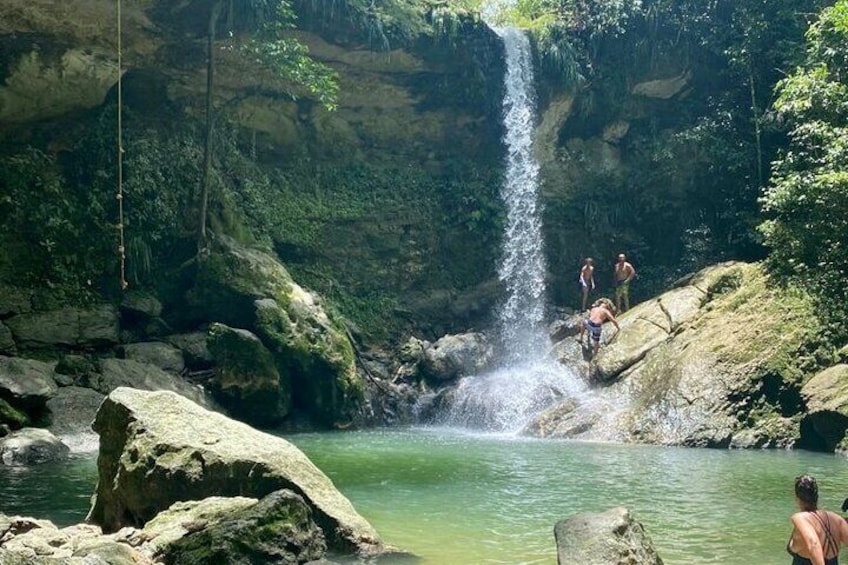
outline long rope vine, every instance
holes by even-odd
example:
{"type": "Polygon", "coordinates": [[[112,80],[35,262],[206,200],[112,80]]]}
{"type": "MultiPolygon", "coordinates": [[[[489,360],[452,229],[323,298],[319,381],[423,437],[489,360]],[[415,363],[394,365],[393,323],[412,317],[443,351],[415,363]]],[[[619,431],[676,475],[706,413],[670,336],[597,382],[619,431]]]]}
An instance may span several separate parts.
{"type": "Polygon", "coordinates": [[[117,227],[119,235],[118,252],[120,271],[120,284],[121,290],[126,290],[129,285],[126,279],[126,254],[124,224],[123,169],[123,156],[124,152],[122,130],[122,33],[121,0],[117,0],[117,118],[117,190],[116,197],[118,204],[118,213],[119,217],[117,227]]]}

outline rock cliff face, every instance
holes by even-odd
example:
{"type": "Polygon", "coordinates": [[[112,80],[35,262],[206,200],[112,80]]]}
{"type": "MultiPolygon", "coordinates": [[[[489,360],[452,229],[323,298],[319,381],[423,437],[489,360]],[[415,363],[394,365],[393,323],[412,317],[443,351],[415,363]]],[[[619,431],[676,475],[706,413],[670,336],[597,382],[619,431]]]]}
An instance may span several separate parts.
{"type": "MultiPolygon", "coordinates": [[[[497,252],[497,186],[500,140],[501,45],[487,27],[467,18],[452,37],[440,38],[427,32],[373,50],[365,33],[355,28],[352,17],[301,14],[304,30],[291,32],[308,47],[312,56],[338,72],[339,92],[336,111],[330,112],[288,83],[260,69],[223,32],[218,46],[214,103],[221,123],[230,124],[248,156],[273,178],[273,225],[263,234],[300,282],[345,304],[348,316],[367,322],[375,311],[382,326],[389,316],[399,321],[463,329],[486,312],[495,295],[490,284],[497,252]]],[[[78,131],[92,128],[101,112],[113,112],[117,76],[115,2],[108,0],[73,0],[61,2],[10,0],[0,5],[0,159],[29,145],[53,158],[78,159],[78,131]]],[[[128,3],[123,10],[123,95],[127,111],[151,130],[187,129],[187,136],[196,136],[203,113],[206,80],[204,43],[207,3],[149,0],[128,3]]],[[[194,183],[191,170],[167,173],[155,190],[174,190],[173,184],[194,183]]],[[[127,120],[127,160],[142,157],[147,148],[132,142],[132,118],[127,120]]],[[[131,186],[135,173],[155,175],[149,160],[127,168],[126,183],[131,186]]],[[[0,281],[5,263],[26,260],[9,245],[0,260],[0,281]]],[[[257,189],[235,171],[237,193],[257,189]]],[[[237,197],[228,214],[253,215],[237,197]]],[[[93,174],[109,173],[114,164],[98,163],[93,174]]],[[[0,325],[0,351],[11,346],[0,325]]],[[[387,334],[385,328],[362,327],[366,334],[387,334]]],[[[181,198],[190,197],[192,187],[180,186],[181,198]]],[[[136,234],[149,248],[148,234],[136,234]]],[[[224,184],[232,171],[220,172],[224,184]]],[[[427,27],[422,13],[419,32],[427,27]]]]}

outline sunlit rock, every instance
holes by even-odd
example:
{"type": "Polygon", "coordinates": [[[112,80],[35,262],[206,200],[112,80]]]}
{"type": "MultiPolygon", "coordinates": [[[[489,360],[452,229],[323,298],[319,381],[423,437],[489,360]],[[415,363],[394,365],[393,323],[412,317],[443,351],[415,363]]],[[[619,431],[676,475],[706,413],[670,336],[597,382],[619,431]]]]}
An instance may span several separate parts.
{"type": "Polygon", "coordinates": [[[314,512],[315,520],[322,527],[329,549],[369,554],[382,551],[383,546],[375,530],[365,521],[325,475],[298,449],[283,439],[256,431],[248,426],[207,410],[175,394],[167,392],[144,392],[123,387],[109,395],[99,410],[93,427],[100,435],[100,450],[98,460],[99,479],[94,503],[88,518],[111,533],[125,526],[142,526],[177,501],[198,500],[211,496],[245,496],[258,498],[280,489],[291,489],[301,496],[314,512]]]}
{"type": "Polygon", "coordinates": [[[652,300],[638,305],[619,318],[620,332],[608,343],[602,347],[597,359],[597,375],[600,380],[607,381],[614,379],[620,373],[642,360],[649,351],[669,338],[671,324],[669,319],[657,300],[652,300]]]}
{"type": "Polygon", "coordinates": [[[839,447],[843,452],[847,447],[845,434],[848,429],[848,364],[839,364],[825,370],[813,376],[803,387],[801,393],[807,405],[807,412],[802,423],[802,440],[806,440],[819,447],[824,447],[829,450],[839,447]]]}
{"type": "Polygon", "coordinates": [[[652,541],[640,523],[635,520],[626,508],[618,507],[599,513],[583,513],[557,523],[554,528],[554,532],[557,545],[557,557],[559,565],[575,564],[588,565],[662,565],[663,561],[658,555],[652,541]]]}

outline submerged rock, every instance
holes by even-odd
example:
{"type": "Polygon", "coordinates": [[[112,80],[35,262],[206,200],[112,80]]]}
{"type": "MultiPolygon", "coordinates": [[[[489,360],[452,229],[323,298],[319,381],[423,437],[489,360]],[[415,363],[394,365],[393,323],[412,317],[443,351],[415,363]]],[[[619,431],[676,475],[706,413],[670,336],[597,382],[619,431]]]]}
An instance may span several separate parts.
{"type": "Polygon", "coordinates": [[[255,430],[246,425],[209,411],[175,394],[168,392],[145,392],[122,387],[109,395],[99,409],[93,428],[101,435],[98,462],[99,477],[95,500],[87,518],[111,533],[125,526],[142,526],[177,501],[198,500],[211,496],[237,496],[262,497],[279,489],[290,489],[302,497],[313,510],[316,522],[321,526],[330,549],[371,555],[383,551],[383,545],[374,528],[358,514],[350,503],[302,452],[285,440],[255,430]]]}
{"type": "Polygon", "coordinates": [[[616,507],[601,513],[583,513],[555,524],[554,531],[557,547],[558,565],[576,564],[585,565],[662,565],[664,561],[658,556],[651,540],[640,523],[634,520],[629,511],[622,507],[616,507]]]}
{"type": "Polygon", "coordinates": [[[24,428],[8,435],[0,440],[0,464],[11,466],[21,466],[41,464],[66,458],[69,452],[69,448],[51,433],[45,429],[35,428],[24,428]]]}

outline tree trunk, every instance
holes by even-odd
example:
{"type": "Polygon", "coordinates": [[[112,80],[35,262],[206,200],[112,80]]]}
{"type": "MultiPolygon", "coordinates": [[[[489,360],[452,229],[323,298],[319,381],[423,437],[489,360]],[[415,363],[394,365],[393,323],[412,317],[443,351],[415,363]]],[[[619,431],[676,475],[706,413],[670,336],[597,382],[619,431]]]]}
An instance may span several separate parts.
{"type": "Polygon", "coordinates": [[[756,150],[757,177],[758,187],[763,187],[764,180],[761,133],[760,116],[760,112],[757,103],[753,64],[749,58],[748,65],[749,81],[751,101],[751,106],[753,115],[756,150]]]}
{"type": "Polygon", "coordinates": [[[206,125],[204,153],[201,188],[201,199],[199,209],[199,222],[197,247],[198,255],[204,254],[207,247],[207,223],[209,192],[210,185],[213,137],[214,111],[213,105],[214,71],[215,67],[214,46],[216,34],[216,26],[223,4],[223,0],[216,0],[210,9],[207,40],[207,76],[206,99],[206,125]]]}

